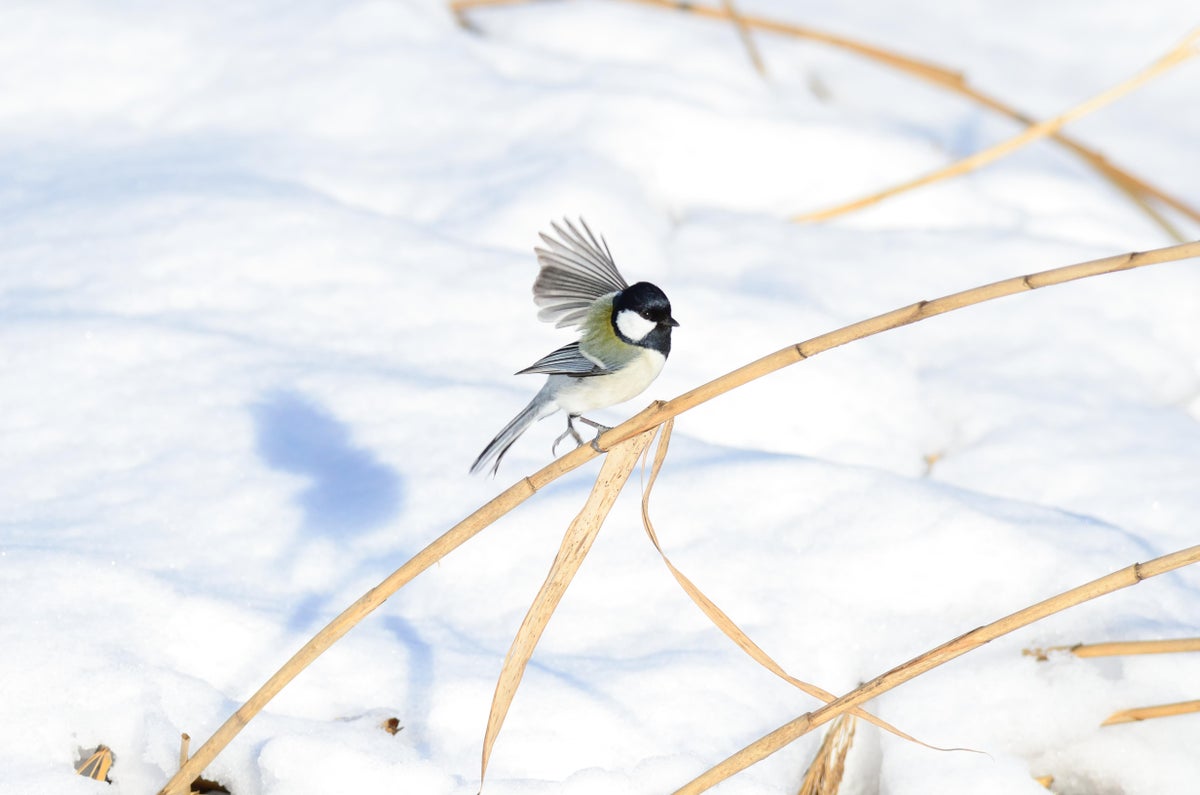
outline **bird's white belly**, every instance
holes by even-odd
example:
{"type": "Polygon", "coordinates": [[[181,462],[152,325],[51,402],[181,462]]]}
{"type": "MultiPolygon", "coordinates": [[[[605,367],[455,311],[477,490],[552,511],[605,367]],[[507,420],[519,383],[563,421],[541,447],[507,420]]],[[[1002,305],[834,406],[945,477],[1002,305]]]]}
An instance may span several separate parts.
{"type": "Polygon", "coordinates": [[[563,378],[566,382],[558,390],[554,401],[568,414],[577,414],[622,403],[636,396],[645,390],[661,372],[666,359],[661,353],[650,349],[641,349],[636,357],[618,371],[610,374],[583,378],[575,378],[567,376],[552,376],[552,378],[563,378]]]}

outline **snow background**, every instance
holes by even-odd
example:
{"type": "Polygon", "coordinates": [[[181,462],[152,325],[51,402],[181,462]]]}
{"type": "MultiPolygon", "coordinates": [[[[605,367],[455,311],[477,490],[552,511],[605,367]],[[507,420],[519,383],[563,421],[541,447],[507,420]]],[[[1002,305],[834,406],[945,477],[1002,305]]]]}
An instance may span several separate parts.
{"type": "MultiPolygon", "coordinates": [[[[0,31],[0,623],[0,792],[154,793],[176,767],[180,731],[198,744],[327,620],[507,484],[547,463],[560,418],[539,425],[511,451],[496,481],[466,476],[473,457],[539,386],[510,374],[570,339],[535,320],[532,246],[552,218],[583,215],[606,238],[627,277],[661,284],[682,323],[668,367],[644,397],[596,416],[613,423],[769,352],[876,313],[984,282],[1170,242],[1110,186],[1060,148],[1040,143],[989,169],[824,225],[796,226],[785,219],[918,174],[1015,133],[1013,125],[950,95],[822,46],[758,34],[771,79],[757,77],[729,26],[633,5],[585,0],[472,13],[478,34],[459,29],[441,2],[8,3],[0,31]],[[73,775],[78,751],[104,742],[116,751],[112,787],[73,775]]],[[[791,673],[838,693],[962,632],[1109,571],[1195,543],[1200,494],[1200,267],[1186,261],[1049,289],[958,312],[819,356],[682,416],[652,504],[658,532],[673,560],[791,673]],[[926,478],[924,455],[942,455],[926,478]]],[[[594,462],[551,486],[402,590],[289,686],[206,771],[239,795],[346,792],[475,793],[486,712],[504,653],[599,465],[594,462]],[[390,715],[406,727],[393,738],[377,728],[390,715]]],[[[493,754],[487,794],[665,793],[816,703],[747,660],[686,600],[644,537],[632,487],[622,498],[540,644],[493,754]]],[[[1098,728],[1113,710],[1196,698],[1200,661],[1188,656],[1033,662],[1025,647],[1197,635],[1200,573],[1184,570],[1080,607],[997,641],[871,703],[871,710],[925,741],[988,753],[934,753],[860,725],[844,792],[1041,793],[1031,775],[1054,774],[1059,793],[1178,793],[1200,777],[1200,717],[1098,728]]],[[[1051,116],[1141,70],[1196,24],[1190,1],[970,4],[743,1],[743,10],[829,29],[964,70],[974,84],[1037,116],[1051,116]]],[[[1189,63],[1069,130],[1193,207],[1199,204],[1197,64],[1189,63]]],[[[729,793],[793,793],[820,738],[816,732],[717,789],[729,793]]]]}

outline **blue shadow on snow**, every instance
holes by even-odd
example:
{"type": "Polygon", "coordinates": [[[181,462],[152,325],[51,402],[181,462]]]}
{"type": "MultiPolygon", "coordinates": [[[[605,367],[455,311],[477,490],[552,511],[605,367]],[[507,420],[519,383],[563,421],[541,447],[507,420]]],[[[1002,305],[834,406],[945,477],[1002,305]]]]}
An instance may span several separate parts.
{"type": "Polygon", "coordinates": [[[305,531],[328,536],[352,535],[383,525],[397,513],[402,503],[402,481],[398,474],[378,461],[371,453],[353,446],[346,426],[318,405],[298,393],[284,391],[271,394],[253,407],[259,453],[271,467],[305,476],[312,482],[300,495],[299,501],[305,512],[305,531]]]}

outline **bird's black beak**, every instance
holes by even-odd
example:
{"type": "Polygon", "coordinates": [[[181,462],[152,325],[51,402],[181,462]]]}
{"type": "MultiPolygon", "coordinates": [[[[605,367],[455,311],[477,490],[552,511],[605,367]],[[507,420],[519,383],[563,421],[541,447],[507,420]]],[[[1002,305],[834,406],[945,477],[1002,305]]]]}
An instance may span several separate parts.
{"type": "Polygon", "coordinates": [[[672,317],[669,317],[665,323],[670,327],[677,327],[680,325],[679,322],[672,317]]]}

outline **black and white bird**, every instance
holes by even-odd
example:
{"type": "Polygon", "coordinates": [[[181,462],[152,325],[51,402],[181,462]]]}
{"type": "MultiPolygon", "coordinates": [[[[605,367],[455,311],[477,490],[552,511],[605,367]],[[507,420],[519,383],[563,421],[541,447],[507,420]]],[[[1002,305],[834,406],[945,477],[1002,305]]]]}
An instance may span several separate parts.
{"type": "Polygon", "coordinates": [[[565,227],[551,223],[556,236],[540,235],[547,248],[534,248],[540,269],[532,289],[540,320],[580,328],[580,339],[556,350],[517,374],[547,374],[546,382],[529,404],[499,432],[472,464],[472,474],[489,469],[494,474],[507,450],[534,422],[561,410],[567,413],[567,430],[555,440],[554,448],[569,434],[579,444],[584,443],[573,422],[577,419],[603,432],[607,428],[583,417],[582,413],[622,403],[642,393],[661,371],[670,352],[672,329],[680,324],[672,317],[671,304],[661,289],[647,281],[628,285],[618,270],[604,238],[595,236],[581,218],[578,227],[564,218],[565,227]]]}

